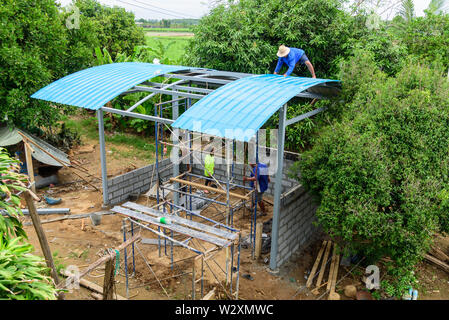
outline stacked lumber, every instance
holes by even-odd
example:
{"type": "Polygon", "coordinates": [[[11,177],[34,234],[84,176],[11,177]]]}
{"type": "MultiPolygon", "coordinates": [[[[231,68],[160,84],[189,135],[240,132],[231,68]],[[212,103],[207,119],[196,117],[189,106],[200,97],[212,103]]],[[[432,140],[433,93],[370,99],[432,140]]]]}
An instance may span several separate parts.
{"type": "Polygon", "coordinates": [[[430,249],[429,253],[424,256],[425,260],[434,264],[439,267],[443,270],[449,273],[449,256],[445,253],[439,248],[438,248],[434,246],[430,249]]]}
{"type": "Polygon", "coordinates": [[[317,280],[315,287],[311,292],[316,295],[319,293],[319,289],[327,284],[326,290],[329,291],[329,299],[339,299],[339,295],[335,291],[337,277],[338,273],[338,269],[340,257],[337,253],[337,245],[330,241],[323,241],[323,242],[306,283],[306,287],[309,288],[312,286],[317,271],[321,262],[321,265],[317,280]],[[328,281],[322,284],[323,278],[325,275],[327,266],[328,258],[332,248],[333,245],[331,263],[329,271],[328,281]]]}

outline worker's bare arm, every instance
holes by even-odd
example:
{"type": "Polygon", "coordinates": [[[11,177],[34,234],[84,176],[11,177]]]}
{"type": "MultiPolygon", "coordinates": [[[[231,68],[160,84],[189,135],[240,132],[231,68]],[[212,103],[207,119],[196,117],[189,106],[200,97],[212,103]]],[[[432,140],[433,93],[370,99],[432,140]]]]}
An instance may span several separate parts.
{"type": "Polygon", "coordinates": [[[310,61],[308,60],[306,61],[305,62],[305,63],[307,67],[312,75],[312,78],[316,78],[315,71],[314,73],[314,68],[310,61]]]}

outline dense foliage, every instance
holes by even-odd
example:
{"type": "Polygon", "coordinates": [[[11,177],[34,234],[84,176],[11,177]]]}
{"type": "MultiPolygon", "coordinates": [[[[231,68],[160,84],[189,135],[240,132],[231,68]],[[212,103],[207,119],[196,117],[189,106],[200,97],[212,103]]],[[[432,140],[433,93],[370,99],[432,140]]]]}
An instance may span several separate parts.
{"type": "Polygon", "coordinates": [[[23,128],[29,128],[41,126],[54,126],[59,117],[61,108],[52,106],[48,103],[41,100],[31,99],[30,95],[51,82],[60,78],[67,74],[92,66],[95,60],[94,50],[96,47],[107,48],[113,57],[120,53],[132,54],[135,46],[144,43],[144,37],[143,30],[135,25],[133,14],[117,7],[112,8],[103,6],[93,0],[76,0],[75,3],[80,10],[80,18],[79,29],[66,27],[67,19],[75,13],[70,10],[62,10],[54,0],[0,0],[0,123],[5,123],[23,128]]]}
{"type": "MultiPolygon", "coordinates": [[[[73,4],[80,9],[81,18],[79,31],[75,29],[72,30],[73,33],[83,33],[82,27],[84,23],[88,23],[94,27],[89,31],[94,34],[97,39],[96,43],[102,48],[106,48],[114,59],[118,53],[129,55],[133,53],[135,45],[143,45],[145,41],[143,29],[137,26],[134,19],[134,14],[123,9],[125,8],[104,6],[95,0],[74,0],[73,4]]],[[[92,51],[96,46],[94,45],[90,47],[92,51]]]]}
{"type": "Polygon", "coordinates": [[[390,256],[394,262],[389,271],[392,276],[391,286],[385,282],[384,289],[390,294],[401,295],[412,280],[413,268],[429,247],[434,234],[439,231],[448,231],[447,191],[449,187],[449,129],[449,83],[441,71],[424,66],[417,66],[413,63],[408,64],[395,76],[389,77],[377,68],[372,54],[359,52],[356,57],[343,66],[342,79],[345,86],[343,97],[347,101],[336,108],[341,118],[323,130],[310,150],[305,152],[297,165],[302,177],[301,182],[318,197],[320,204],[317,214],[319,222],[328,233],[344,242],[346,246],[366,255],[374,261],[383,256],[390,256]]]}
{"type": "Polygon", "coordinates": [[[7,215],[0,215],[0,299],[13,299],[22,300],[43,299],[47,300],[56,298],[56,292],[53,282],[49,276],[43,259],[37,256],[31,254],[34,248],[26,242],[26,234],[23,229],[22,225],[18,218],[21,214],[20,207],[20,198],[16,195],[17,191],[24,191],[27,180],[26,176],[17,173],[19,170],[18,161],[10,158],[6,151],[0,148],[0,207],[7,215]]]}
{"type": "Polygon", "coordinates": [[[11,124],[13,123],[19,126],[24,125],[51,124],[55,118],[55,111],[48,103],[29,98],[30,95],[53,80],[64,75],[65,71],[63,62],[65,59],[67,42],[65,28],[60,14],[54,0],[40,0],[36,1],[22,0],[0,0],[0,7],[0,112],[0,121],[6,121],[11,124]]]}
{"type": "MultiPolygon", "coordinates": [[[[234,3],[217,5],[209,15],[202,18],[199,25],[194,28],[195,36],[192,40],[187,55],[187,63],[191,65],[231,71],[259,73],[273,72],[277,60],[276,53],[279,45],[283,44],[293,47],[303,48],[316,69],[317,77],[324,77],[332,75],[337,70],[336,62],[348,49],[349,40],[355,36],[360,27],[355,27],[364,22],[351,16],[341,8],[341,1],[335,0],[317,0],[311,1],[295,0],[289,1],[267,0],[242,0],[234,3]]],[[[309,72],[304,68],[300,72],[309,72]]]]}

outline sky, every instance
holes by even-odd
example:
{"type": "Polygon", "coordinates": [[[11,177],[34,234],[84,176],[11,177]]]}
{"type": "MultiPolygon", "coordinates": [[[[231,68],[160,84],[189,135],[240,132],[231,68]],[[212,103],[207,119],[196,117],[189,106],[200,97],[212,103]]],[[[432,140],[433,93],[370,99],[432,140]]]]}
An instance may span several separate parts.
{"type": "MultiPolygon", "coordinates": [[[[97,0],[101,3],[110,6],[117,6],[124,7],[126,10],[134,12],[136,19],[144,18],[145,19],[159,19],[192,18],[199,18],[209,12],[209,0],[97,0]]],[[[428,6],[431,0],[414,0],[415,10],[416,15],[420,16],[424,15],[424,11],[428,6]]],[[[56,0],[64,6],[71,3],[71,0],[56,0]]]]}
{"type": "MultiPolygon", "coordinates": [[[[199,18],[209,12],[209,0],[96,0],[102,4],[110,6],[118,6],[123,7],[128,11],[133,11],[137,19],[143,18],[146,19],[159,19],[194,18],[199,18]]],[[[71,3],[71,0],[56,0],[64,6],[71,3]]]]}

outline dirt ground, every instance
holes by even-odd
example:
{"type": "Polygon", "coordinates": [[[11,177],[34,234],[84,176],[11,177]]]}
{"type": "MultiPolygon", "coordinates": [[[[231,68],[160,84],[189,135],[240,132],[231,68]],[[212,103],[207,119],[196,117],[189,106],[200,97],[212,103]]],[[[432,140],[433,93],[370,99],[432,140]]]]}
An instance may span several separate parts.
{"type": "MultiPolygon", "coordinates": [[[[138,244],[135,249],[135,273],[133,274],[131,249],[127,250],[128,262],[130,275],[128,294],[125,285],[124,253],[120,258],[120,265],[116,277],[116,294],[132,299],[191,299],[192,283],[192,257],[196,255],[189,250],[174,246],[173,259],[176,263],[172,270],[170,262],[170,246],[162,247],[161,257],[156,245],[138,244]]],[[[270,256],[266,253],[257,261],[253,259],[249,248],[241,250],[239,299],[303,300],[328,299],[324,286],[316,296],[305,286],[307,276],[311,269],[323,239],[319,239],[295,256],[274,275],[269,272],[268,264],[263,261],[270,256]],[[242,275],[250,275],[250,281],[242,275]]],[[[81,271],[101,257],[107,248],[115,248],[123,242],[122,221],[124,217],[114,214],[102,216],[101,224],[95,227],[89,218],[67,220],[43,224],[58,269],[76,265],[81,271]]],[[[84,182],[72,182],[81,180],[68,169],[63,169],[59,173],[61,185],[37,191],[41,197],[44,193],[53,197],[62,197],[62,202],[52,207],[71,208],[70,214],[83,214],[102,211],[102,195],[91,186],[84,182]]],[[[421,285],[419,299],[449,299],[449,275],[434,266],[424,262],[418,267],[418,277],[421,285]]],[[[98,144],[94,141],[84,141],[84,145],[73,150],[71,155],[75,159],[94,176],[100,177],[100,160],[98,144]]],[[[136,157],[133,161],[123,161],[115,158],[108,151],[108,176],[114,176],[148,164],[136,157]]],[[[349,299],[343,295],[343,288],[348,284],[356,285],[358,289],[363,289],[360,272],[353,272],[348,274],[349,268],[339,266],[338,280],[347,275],[336,287],[342,299],[349,299]]],[[[249,210],[243,209],[235,213],[234,226],[242,231],[242,238],[249,234],[251,224],[249,210]]],[[[215,286],[221,294],[217,298],[225,299],[219,284],[210,272],[206,271],[203,291],[204,295],[215,286]]],[[[81,288],[66,294],[66,299],[94,299],[89,290],[81,288]]],[[[85,279],[102,286],[104,273],[104,265],[87,275],[85,279]]],[[[34,246],[37,254],[42,255],[37,237],[32,226],[25,226],[30,241],[34,246]]],[[[224,218],[217,211],[216,206],[210,206],[200,214],[217,219],[224,218]]],[[[442,251],[449,252],[449,238],[439,237],[437,241],[442,251]]],[[[144,205],[152,206],[155,202],[141,195],[137,202],[144,205]]],[[[272,216],[272,205],[265,205],[270,213],[257,221],[268,221],[272,216]]],[[[225,261],[224,253],[220,253],[215,259],[220,265],[225,261]]],[[[101,188],[101,180],[90,178],[91,184],[101,188]]],[[[142,238],[155,238],[149,231],[143,231],[142,238]]],[[[42,221],[60,217],[60,215],[41,216],[42,221]]],[[[196,298],[201,292],[201,286],[199,282],[196,286],[196,298]]],[[[36,205],[40,208],[50,207],[42,201],[36,205]]],[[[190,242],[198,247],[200,243],[190,242]]],[[[209,260],[210,265],[214,264],[214,260],[209,260]]],[[[26,216],[23,221],[31,221],[26,216]]],[[[201,242],[207,248],[211,246],[201,242]]],[[[211,266],[215,271],[218,267],[211,266]]]]}

